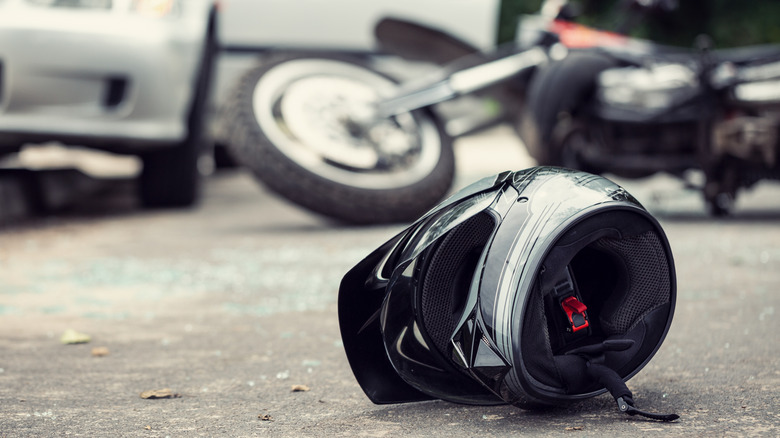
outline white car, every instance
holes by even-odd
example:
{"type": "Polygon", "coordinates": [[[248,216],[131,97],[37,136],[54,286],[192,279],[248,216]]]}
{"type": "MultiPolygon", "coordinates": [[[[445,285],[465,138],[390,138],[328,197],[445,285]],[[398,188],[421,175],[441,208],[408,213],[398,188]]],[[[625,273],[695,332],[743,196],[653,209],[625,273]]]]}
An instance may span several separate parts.
{"type": "Polygon", "coordinates": [[[139,186],[141,200],[145,206],[188,206],[197,200],[200,175],[198,162],[207,145],[207,111],[217,47],[217,8],[213,0],[0,0],[0,155],[18,151],[26,144],[52,141],[139,156],[143,164],[139,186]]]}

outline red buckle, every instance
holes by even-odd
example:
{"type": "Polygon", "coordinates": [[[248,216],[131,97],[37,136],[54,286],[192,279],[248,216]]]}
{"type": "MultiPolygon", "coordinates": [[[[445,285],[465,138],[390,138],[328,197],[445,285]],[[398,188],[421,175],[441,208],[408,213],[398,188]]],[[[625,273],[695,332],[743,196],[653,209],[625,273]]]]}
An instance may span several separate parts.
{"type": "Polygon", "coordinates": [[[561,305],[568,318],[572,331],[576,332],[589,326],[587,315],[587,307],[573,296],[570,296],[561,301],[561,305]]]}

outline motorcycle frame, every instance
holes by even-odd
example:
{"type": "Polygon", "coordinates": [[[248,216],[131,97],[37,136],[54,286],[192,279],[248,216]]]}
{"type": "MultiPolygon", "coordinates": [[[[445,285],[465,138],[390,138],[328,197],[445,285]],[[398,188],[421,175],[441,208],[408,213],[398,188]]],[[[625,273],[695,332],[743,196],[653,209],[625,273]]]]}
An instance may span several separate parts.
{"type": "MultiPolygon", "coordinates": [[[[546,0],[539,14],[524,16],[520,25],[522,30],[510,53],[490,59],[486,54],[450,35],[425,26],[403,20],[387,18],[377,26],[377,37],[381,44],[391,46],[392,51],[408,59],[424,59],[416,45],[421,40],[428,40],[423,46],[446,54],[431,53],[429,57],[445,66],[425,81],[415,81],[404,84],[393,94],[380,100],[375,104],[373,113],[361,122],[368,128],[380,120],[407,112],[428,107],[474,93],[505,82],[550,61],[565,57],[569,47],[579,49],[607,46],[632,50],[647,50],[648,43],[613,32],[596,29],[559,18],[558,14],[567,2],[546,0]],[[383,41],[396,38],[403,33],[407,33],[400,43],[383,41]],[[448,58],[447,54],[464,53],[462,58],[448,58]],[[465,68],[459,68],[462,64],[471,65],[465,68]]],[[[477,131],[481,126],[464,132],[477,131]]]]}
{"type": "Polygon", "coordinates": [[[442,79],[437,79],[432,83],[414,84],[399,89],[397,93],[378,102],[374,116],[379,119],[385,118],[433,105],[481,90],[502,82],[548,61],[549,57],[546,49],[535,47],[530,49],[475,66],[457,71],[442,79]]]}

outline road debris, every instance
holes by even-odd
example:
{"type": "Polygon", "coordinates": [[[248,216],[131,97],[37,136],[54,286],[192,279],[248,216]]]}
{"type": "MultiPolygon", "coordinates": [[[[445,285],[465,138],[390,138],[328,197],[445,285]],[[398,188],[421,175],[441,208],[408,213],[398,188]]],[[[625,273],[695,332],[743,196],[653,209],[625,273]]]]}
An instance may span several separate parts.
{"type": "Polygon", "coordinates": [[[89,335],[75,331],[77,330],[67,329],[62,335],[60,339],[61,343],[68,345],[69,344],[79,344],[86,343],[90,342],[91,338],[89,335]]]}
{"type": "Polygon", "coordinates": [[[151,390],[145,391],[140,394],[140,397],[144,399],[157,399],[174,398],[178,398],[182,397],[181,394],[175,393],[169,388],[163,388],[165,389],[151,390]]]}
{"type": "Polygon", "coordinates": [[[299,385],[292,385],[291,390],[293,392],[305,392],[310,390],[310,389],[307,385],[303,385],[297,384],[299,385]]]}
{"type": "Polygon", "coordinates": [[[93,347],[91,351],[91,355],[94,357],[104,357],[109,355],[110,353],[109,349],[106,347],[93,347]]]}

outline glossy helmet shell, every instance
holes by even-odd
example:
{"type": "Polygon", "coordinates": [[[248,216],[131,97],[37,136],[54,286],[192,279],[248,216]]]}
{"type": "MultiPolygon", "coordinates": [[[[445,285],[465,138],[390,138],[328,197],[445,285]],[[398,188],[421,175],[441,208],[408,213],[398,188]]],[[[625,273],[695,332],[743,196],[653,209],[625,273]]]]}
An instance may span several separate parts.
{"type": "Polygon", "coordinates": [[[552,167],[538,167],[516,172],[507,172],[479,181],[457,193],[377,249],[346,274],[340,286],[338,305],[341,333],[349,363],[363,391],[374,403],[397,403],[438,398],[459,403],[480,404],[512,403],[522,407],[553,405],[588,398],[606,391],[604,387],[588,375],[585,361],[569,352],[580,347],[606,342],[630,342],[630,348],[603,353],[601,361],[626,381],[640,370],[658,350],[671,324],[676,294],[674,266],[668,242],[658,222],[625,190],[605,178],[582,172],[552,167]],[[562,303],[571,299],[588,311],[573,312],[562,303]]]}

